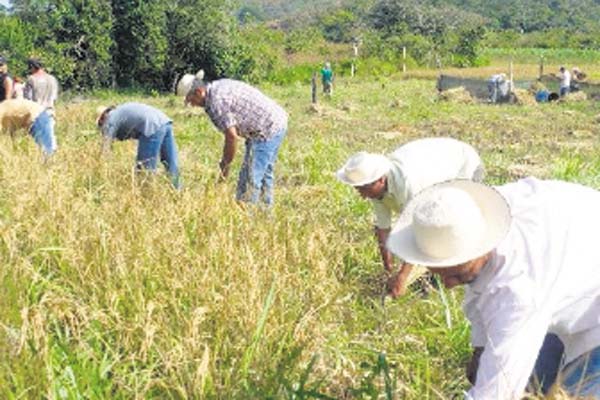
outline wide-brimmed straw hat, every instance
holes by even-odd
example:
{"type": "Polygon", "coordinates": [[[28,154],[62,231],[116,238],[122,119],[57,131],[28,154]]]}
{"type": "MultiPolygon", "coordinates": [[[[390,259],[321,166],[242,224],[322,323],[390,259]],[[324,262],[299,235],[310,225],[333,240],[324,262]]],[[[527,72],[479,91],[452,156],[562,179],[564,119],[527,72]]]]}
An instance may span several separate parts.
{"type": "Polygon", "coordinates": [[[510,208],[503,196],[492,187],[467,180],[452,180],[429,187],[418,194],[408,203],[392,230],[387,242],[387,248],[393,253],[407,262],[432,267],[448,267],[458,265],[477,258],[494,249],[505,237],[510,227],[511,221],[510,208]]]}
{"type": "Polygon", "coordinates": [[[373,154],[366,152],[359,152],[349,158],[342,168],[337,171],[336,176],[341,182],[354,186],[362,186],[373,182],[388,173],[392,165],[390,160],[383,155],[377,154],[373,154]]]}

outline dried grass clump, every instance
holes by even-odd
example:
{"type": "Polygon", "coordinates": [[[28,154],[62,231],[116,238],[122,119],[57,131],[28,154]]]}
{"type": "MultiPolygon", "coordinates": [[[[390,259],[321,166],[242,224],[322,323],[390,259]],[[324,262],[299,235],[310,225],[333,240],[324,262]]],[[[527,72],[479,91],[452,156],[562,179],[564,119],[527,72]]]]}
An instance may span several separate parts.
{"type": "Polygon", "coordinates": [[[439,99],[445,101],[462,104],[471,104],[475,103],[475,101],[468,91],[462,86],[461,87],[450,89],[439,93],[439,99]]]}
{"type": "Polygon", "coordinates": [[[536,81],[532,83],[529,88],[530,93],[532,93],[534,94],[541,90],[548,90],[546,86],[542,83],[540,81],[536,81]]]}
{"type": "Polygon", "coordinates": [[[564,102],[579,102],[588,100],[588,97],[586,93],[582,91],[578,91],[576,92],[570,93],[566,95],[563,99],[564,102]]]}
{"type": "Polygon", "coordinates": [[[521,105],[536,105],[537,103],[535,99],[531,93],[527,90],[523,89],[513,89],[513,94],[515,99],[515,103],[521,105]]]}

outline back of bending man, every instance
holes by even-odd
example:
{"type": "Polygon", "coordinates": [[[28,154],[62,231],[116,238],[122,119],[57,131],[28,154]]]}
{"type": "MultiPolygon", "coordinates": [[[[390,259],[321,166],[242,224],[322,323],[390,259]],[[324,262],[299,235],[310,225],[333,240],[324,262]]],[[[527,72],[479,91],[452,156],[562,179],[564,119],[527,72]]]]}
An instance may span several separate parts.
{"type": "Polygon", "coordinates": [[[438,275],[447,289],[465,285],[464,311],[471,324],[471,343],[476,350],[471,364],[473,385],[465,398],[477,400],[506,400],[521,399],[533,369],[538,371],[540,359],[554,358],[556,346],[548,346],[549,331],[564,345],[564,358],[554,366],[558,374],[542,369],[543,391],[555,379],[573,396],[600,399],[600,248],[597,243],[597,234],[600,224],[600,192],[577,184],[527,178],[516,182],[493,188],[479,183],[460,180],[445,182],[431,187],[418,194],[407,206],[395,225],[387,244],[392,252],[405,260],[425,266],[438,275]]]}
{"type": "Polygon", "coordinates": [[[186,97],[186,104],[204,108],[213,123],[224,135],[224,143],[220,167],[222,178],[228,178],[230,165],[235,155],[237,137],[244,138],[246,146],[244,160],[239,174],[236,197],[238,201],[257,203],[261,200],[267,207],[271,207],[274,201],[275,167],[280,146],[287,133],[288,123],[288,116],[284,109],[273,100],[257,89],[243,82],[230,79],[222,79],[207,83],[198,78],[193,82],[192,87],[186,97]]]}
{"type": "Polygon", "coordinates": [[[378,241],[380,253],[385,270],[392,274],[388,284],[389,294],[395,297],[404,293],[407,280],[412,270],[412,264],[401,263],[398,273],[394,273],[394,263],[392,255],[385,247],[394,214],[401,212],[404,206],[413,196],[431,185],[451,179],[460,178],[482,181],[484,173],[483,164],[476,150],[470,145],[452,138],[425,138],[406,143],[387,156],[362,152],[353,155],[337,173],[337,178],[342,182],[354,187],[362,197],[372,201],[375,213],[375,234],[378,241]]]}
{"type": "Polygon", "coordinates": [[[173,186],[180,189],[178,153],[172,126],[172,120],[161,111],[146,104],[130,102],[114,107],[102,108],[98,109],[99,116],[96,122],[104,137],[104,150],[109,149],[113,140],[122,140],[134,139],[138,140],[138,147],[136,160],[138,169],[156,170],[158,159],[162,162],[170,176],[173,186]]]}

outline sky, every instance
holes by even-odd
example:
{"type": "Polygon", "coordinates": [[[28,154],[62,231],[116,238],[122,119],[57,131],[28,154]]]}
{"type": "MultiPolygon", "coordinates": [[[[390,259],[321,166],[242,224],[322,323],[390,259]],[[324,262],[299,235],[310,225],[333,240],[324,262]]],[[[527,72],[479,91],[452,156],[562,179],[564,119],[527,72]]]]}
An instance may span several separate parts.
{"type": "Polygon", "coordinates": [[[5,5],[3,6],[8,6],[9,4],[9,0],[0,0],[0,4],[5,5]]]}

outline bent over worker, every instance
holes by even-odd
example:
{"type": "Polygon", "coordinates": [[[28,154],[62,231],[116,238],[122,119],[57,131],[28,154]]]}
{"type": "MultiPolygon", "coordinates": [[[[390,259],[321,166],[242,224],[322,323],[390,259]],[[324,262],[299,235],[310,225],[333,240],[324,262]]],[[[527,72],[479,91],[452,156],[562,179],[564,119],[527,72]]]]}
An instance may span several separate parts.
{"type": "Polygon", "coordinates": [[[274,201],[275,167],[280,146],[287,133],[288,116],[284,109],[273,100],[257,89],[243,82],[229,79],[222,79],[207,83],[200,79],[195,79],[185,101],[194,106],[203,107],[213,123],[224,135],[224,144],[221,160],[219,165],[222,178],[227,178],[236,150],[236,139],[240,137],[245,139],[245,151],[244,160],[238,177],[236,200],[257,204],[261,200],[266,207],[271,207],[274,201]]]}
{"type": "Polygon", "coordinates": [[[449,289],[462,285],[466,286],[464,304],[465,313],[471,324],[471,342],[476,351],[471,364],[475,372],[474,384],[465,398],[509,400],[521,398],[537,360],[546,357],[555,350],[547,345],[548,333],[555,335],[564,346],[564,359],[556,367],[560,385],[572,396],[600,398],[600,246],[596,243],[600,224],[600,192],[584,186],[560,181],[542,181],[532,177],[501,186],[493,187],[465,180],[455,180],[433,186],[419,193],[407,206],[390,234],[387,245],[393,253],[409,262],[427,266],[431,272],[440,276],[443,283],[449,289]]]}
{"type": "Polygon", "coordinates": [[[354,187],[362,197],[372,201],[375,213],[375,234],[378,241],[381,257],[385,270],[393,274],[388,282],[388,293],[394,297],[404,293],[407,280],[413,269],[412,265],[402,262],[398,272],[394,273],[394,263],[392,254],[384,247],[390,231],[393,215],[400,212],[405,204],[416,194],[428,186],[454,178],[464,178],[479,181],[483,179],[484,171],[482,162],[476,150],[468,144],[452,138],[425,138],[406,143],[388,156],[363,152],[354,154],[337,173],[337,178],[342,182],[354,187]]]}
{"type": "Polygon", "coordinates": [[[158,158],[162,162],[170,176],[172,184],[176,189],[180,188],[178,152],[173,132],[172,121],[161,111],[146,104],[131,102],[114,107],[102,107],[98,109],[98,115],[97,124],[104,137],[104,150],[109,149],[113,140],[121,141],[131,139],[138,140],[137,159],[137,168],[155,171],[157,166],[158,158]]]}

